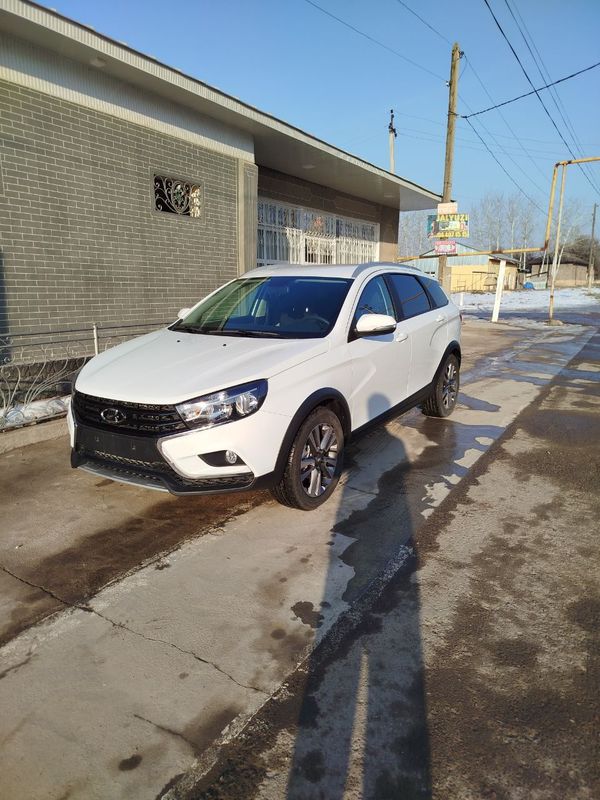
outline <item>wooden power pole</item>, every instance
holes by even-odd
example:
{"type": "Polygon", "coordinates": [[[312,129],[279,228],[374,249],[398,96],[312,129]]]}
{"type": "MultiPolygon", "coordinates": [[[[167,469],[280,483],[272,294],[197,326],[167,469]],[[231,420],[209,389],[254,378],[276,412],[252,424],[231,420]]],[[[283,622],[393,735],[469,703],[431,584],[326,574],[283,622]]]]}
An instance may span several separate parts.
{"type": "Polygon", "coordinates": [[[593,209],[592,226],[591,233],[590,248],[588,266],[588,273],[587,277],[588,283],[588,288],[591,288],[594,280],[594,268],[595,242],[594,238],[595,234],[595,226],[597,205],[595,202],[593,209]]]}
{"type": "MultiPolygon", "coordinates": [[[[462,54],[458,43],[454,43],[452,50],[449,86],[449,96],[446,145],[442,203],[447,203],[451,201],[454,146],[456,119],[456,112],[458,92],[459,62],[462,54]]],[[[450,290],[450,275],[447,265],[447,256],[439,256],[438,280],[448,294],[450,290]]]]}

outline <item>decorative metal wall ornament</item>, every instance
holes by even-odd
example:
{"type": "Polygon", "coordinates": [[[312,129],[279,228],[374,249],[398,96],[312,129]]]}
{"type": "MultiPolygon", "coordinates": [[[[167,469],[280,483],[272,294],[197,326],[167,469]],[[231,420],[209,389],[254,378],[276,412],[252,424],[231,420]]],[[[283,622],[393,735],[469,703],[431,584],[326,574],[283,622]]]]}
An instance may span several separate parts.
{"type": "Polygon", "coordinates": [[[154,175],[154,206],[155,210],[187,217],[198,218],[202,216],[203,194],[201,185],[185,180],[168,176],[154,175]]]}

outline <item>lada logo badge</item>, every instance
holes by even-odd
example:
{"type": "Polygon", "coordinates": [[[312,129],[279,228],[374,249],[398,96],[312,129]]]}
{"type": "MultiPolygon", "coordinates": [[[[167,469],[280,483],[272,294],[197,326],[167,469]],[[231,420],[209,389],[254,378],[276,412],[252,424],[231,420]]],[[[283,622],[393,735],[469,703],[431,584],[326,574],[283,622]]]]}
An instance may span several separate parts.
{"type": "Polygon", "coordinates": [[[125,421],[126,416],[123,412],[116,408],[106,408],[101,411],[100,415],[102,419],[106,422],[110,424],[118,425],[125,421]]]}

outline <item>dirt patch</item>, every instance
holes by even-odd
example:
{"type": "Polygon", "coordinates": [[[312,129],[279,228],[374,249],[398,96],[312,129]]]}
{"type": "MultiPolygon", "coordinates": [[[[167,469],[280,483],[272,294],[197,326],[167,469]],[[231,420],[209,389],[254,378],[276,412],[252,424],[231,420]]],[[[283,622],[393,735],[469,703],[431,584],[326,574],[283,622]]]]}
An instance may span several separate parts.
{"type": "MultiPolygon", "coordinates": [[[[239,496],[229,495],[179,497],[169,497],[149,507],[143,514],[126,517],[120,525],[83,534],[76,543],[60,552],[21,567],[18,576],[40,588],[32,588],[25,601],[17,605],[0,633],[0,644],[5,643],[23,630],[64,606],[56,597],[68,604],[83,604],[103,587],[154,557],[172,551],[188,540],[202,536],[268,499],[266,494],[256,492],[239,496]],[[43,591],[50,591],[55,598],[43,591]]],[[[168,562],[158,561],[156,569],[168,568],[168,562]]]]}
{"type": "Polygon", "coordinates": [[[322,625],[323,615],[315,609],[312,602],[299,601],[292,606],[291,609],[295,616],[301,620],[304,624],[316,629],[322,625]]]}

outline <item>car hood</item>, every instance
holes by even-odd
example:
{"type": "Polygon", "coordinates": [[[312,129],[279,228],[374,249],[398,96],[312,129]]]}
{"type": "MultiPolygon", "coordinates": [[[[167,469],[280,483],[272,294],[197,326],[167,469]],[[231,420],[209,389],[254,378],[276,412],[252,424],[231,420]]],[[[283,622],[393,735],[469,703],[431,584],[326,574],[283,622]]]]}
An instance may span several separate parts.
{"type": "Polygon", "coordinates": [[[273,376],[327,351],[328,339],[272,339],[194,334],[163,329],[129,341],[94,357],[81,371],[76,382],[76,389],[87,394],[109,399],[152,404],[172,404],[254,380],[273,376]]]}

